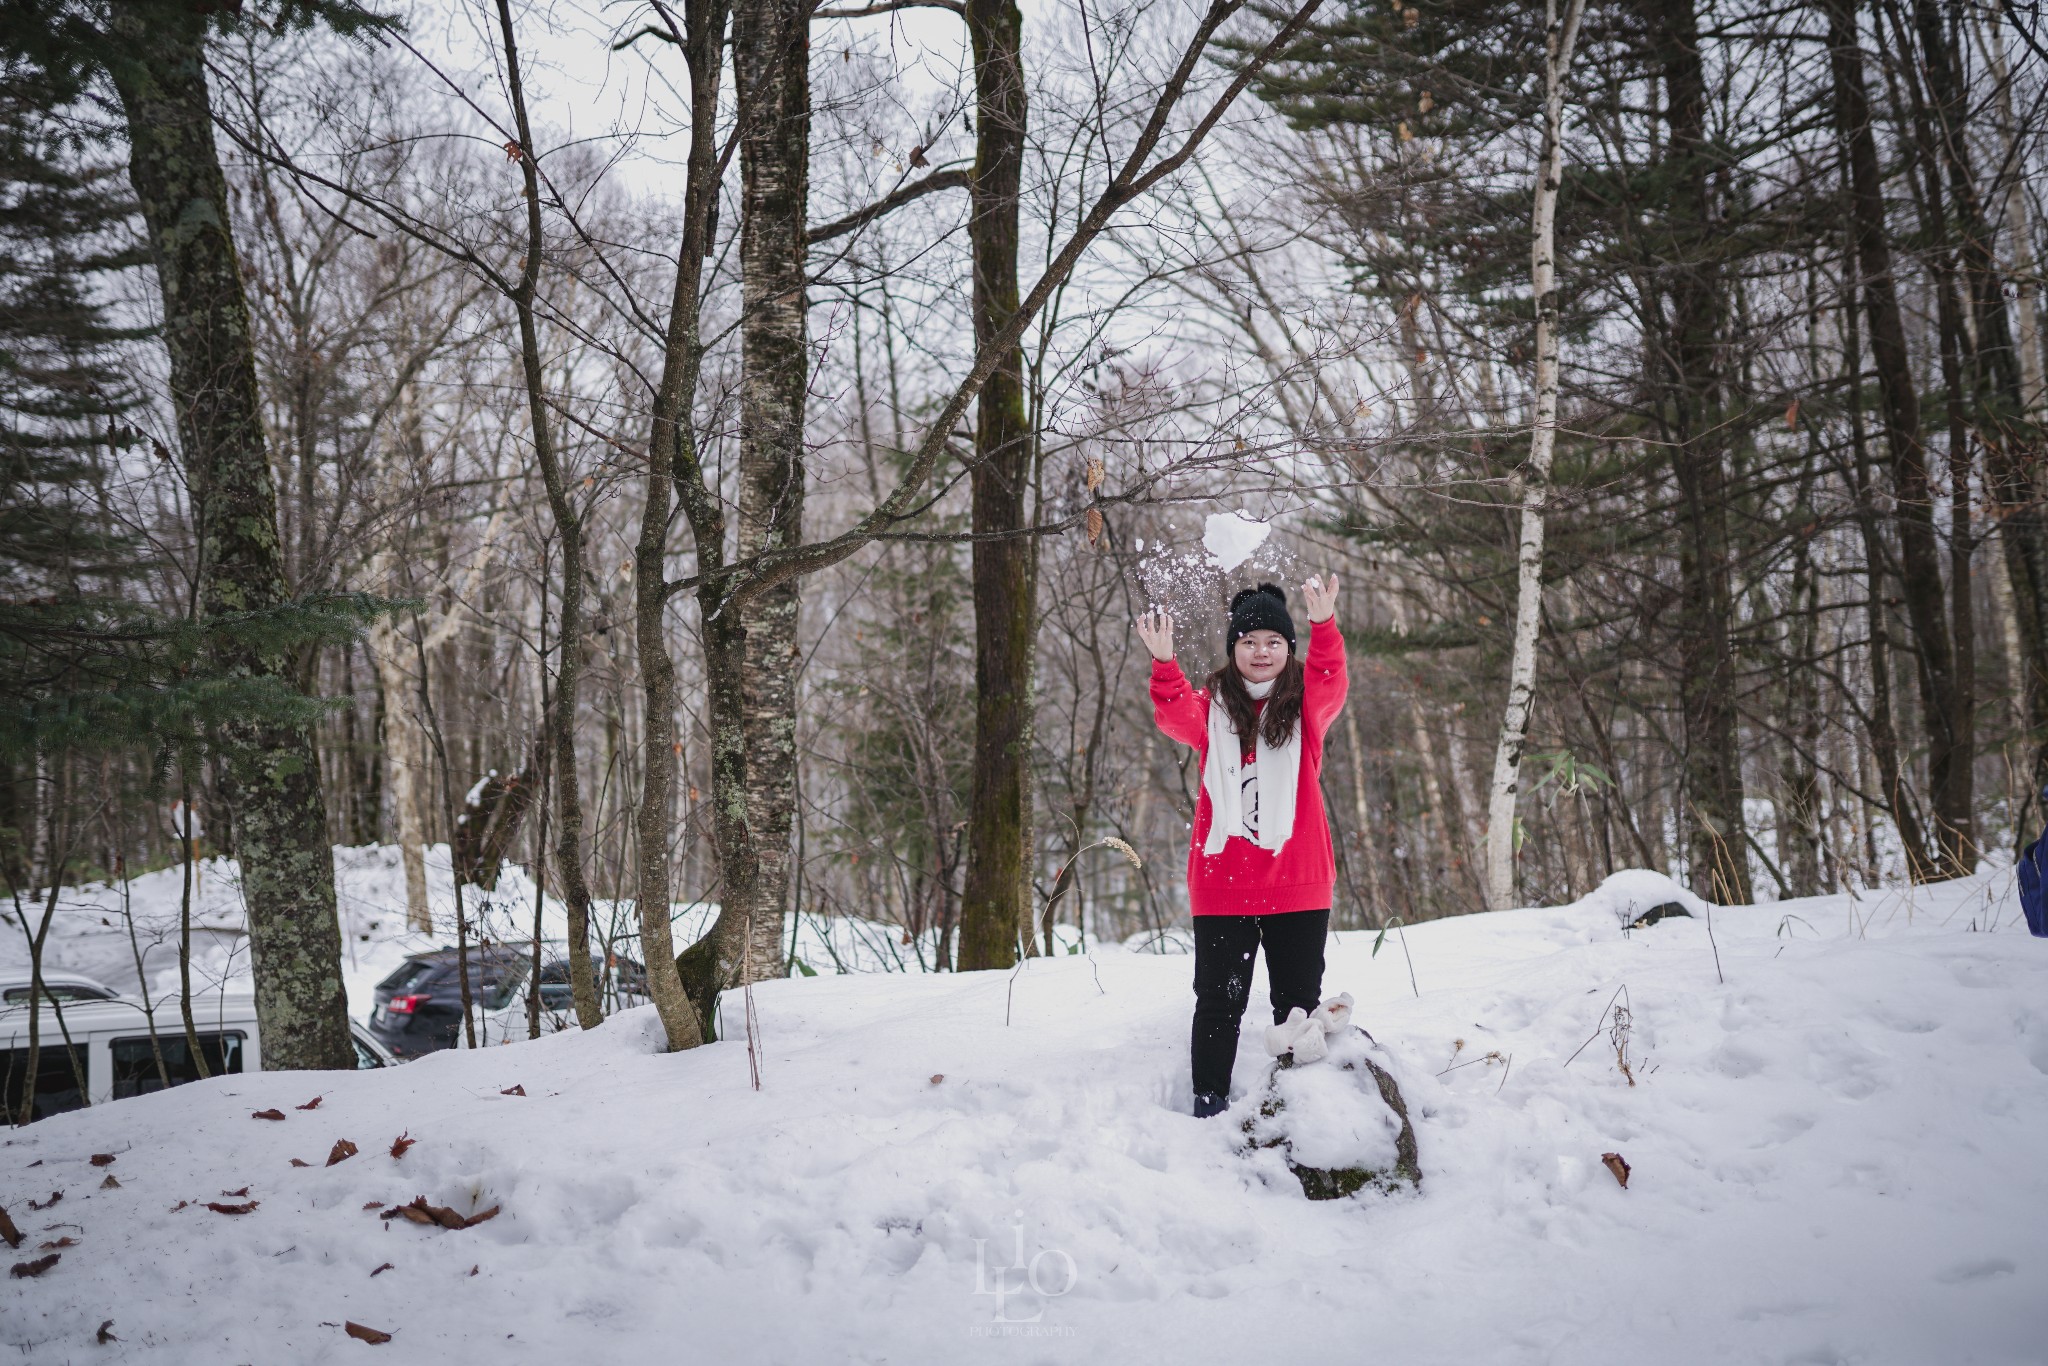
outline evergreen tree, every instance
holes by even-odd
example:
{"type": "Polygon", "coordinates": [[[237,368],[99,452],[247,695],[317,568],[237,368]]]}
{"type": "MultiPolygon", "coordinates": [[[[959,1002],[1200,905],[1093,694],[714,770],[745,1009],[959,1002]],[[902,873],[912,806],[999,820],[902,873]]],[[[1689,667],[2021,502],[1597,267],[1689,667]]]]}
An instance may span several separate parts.
{"type": "Polygon", "coordinates": [[[248,691],[274,705],[224,712],[211,732],[223,750],[248,914],[257,1010],[267,1065],[278,1068],[350,1067],[354,1060],[340,970],[340,944],[320,771],[305,711],[315,704],[296,695],[289,641],[346,625],[349,604],[294,602],[278,541],[275,488],[260,410],[248,304],[243,294],[205,67],[205,47],[214,26],[258,23],[271,32],[323,22],[342,32],[362,32],[387,22],[350,0],[286,0],[263,9],[144,0],[108,6],[72,0],[17,0],[0,35],[0,53],[26,64],[54,93],[73,93],[104,79],[119,102],[128,141],[128,172],[160,284],[172,404],[197,526],[196,625],[149,641],[197,662],[205,702],[248,691]]]}

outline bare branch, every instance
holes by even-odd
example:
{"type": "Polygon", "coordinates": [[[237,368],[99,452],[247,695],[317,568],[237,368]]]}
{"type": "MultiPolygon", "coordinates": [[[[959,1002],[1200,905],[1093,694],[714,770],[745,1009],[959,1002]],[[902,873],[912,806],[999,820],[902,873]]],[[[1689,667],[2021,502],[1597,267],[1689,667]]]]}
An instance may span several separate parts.
{"type": "Polygon", "coordinates": [[[913,8],[937,8],[964,15],[966,6],[956,0],[887,0],[857,9],[827,9],[814,11],[812,18],[835,19],[851,19],[891,13],[913,8]]]}
{"type": "Polygon", "coordinates": [[[901,187],[871,204],[846,216],[828,223],[810,228],[807,232],[807,243],[814,245],[850,233],[903,206],[927,195],[942,190],[967,188],[972,182],[972,168],[962,167],[936,171],[920,180],[901,187]]]}

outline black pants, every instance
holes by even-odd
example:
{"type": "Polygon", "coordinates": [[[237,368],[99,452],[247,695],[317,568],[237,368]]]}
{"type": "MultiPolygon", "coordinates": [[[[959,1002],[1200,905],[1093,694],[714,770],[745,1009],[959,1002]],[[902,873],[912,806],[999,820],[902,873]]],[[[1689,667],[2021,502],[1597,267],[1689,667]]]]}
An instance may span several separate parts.
{"type": "Polygon", "coordinates": [[[1255,954],[1263,942],[1275,1024],[1283,1022],[1293,1006],[1312,1012],[1320,1003],[1329,909],[1259,915],[1200,915],[1192,917],[1195,935],[1194,1011],[1191,1048],[1194,1093],[1227,1096],[1242,1021],[1248,1002],[1255,954]]]}

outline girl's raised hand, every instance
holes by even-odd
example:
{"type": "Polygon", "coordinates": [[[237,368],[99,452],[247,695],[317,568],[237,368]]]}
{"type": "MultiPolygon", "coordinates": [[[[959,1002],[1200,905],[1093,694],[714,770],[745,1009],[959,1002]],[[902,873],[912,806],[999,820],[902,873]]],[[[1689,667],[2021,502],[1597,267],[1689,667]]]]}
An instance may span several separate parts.
{"type": "Polygon", "coordinates": [[[1308,620],[1312,623],[1324,622],[1333,619],[1339,588],[1339,578],[1332,572],[1325,581],[1321,576],[1312,576],[1304,585],[1302,589],[1308,620]]]}
{"type": "Polygon", "coordinates": [[[1137,618],[1136,629],[1141,639],[1154,659],[1161,662],[1170,662],[1174,659],[1173,636],[1173,618],[1162,608],[1152,608],[1137,618]]]}

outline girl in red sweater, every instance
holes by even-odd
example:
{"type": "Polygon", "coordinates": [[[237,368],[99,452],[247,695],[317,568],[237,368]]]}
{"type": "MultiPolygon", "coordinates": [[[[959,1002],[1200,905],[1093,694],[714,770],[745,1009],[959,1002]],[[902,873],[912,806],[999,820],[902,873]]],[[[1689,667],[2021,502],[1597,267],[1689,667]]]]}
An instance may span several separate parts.
{"type": "Polygon", "coordinates": [[[1157,725],[1169,738],[1197,749],[1202,765],[1202,789],[1195,812],[1187,879],[1195,932],[1195,1007],[1191,1044],[1195,1116],[1208,1117],[1225,1109],[1242,1017],[1247,1006],[1254,956],[1263,943],[1275,1024],[1283,1023],[1294,1006],[1313,1013],[1319,1003],[1335,865],[1319,780],[1327,730],[1342,708],[1348,689],[1344,643],[1334,620],[1338,580],[1310,578],[1301,590],[1312,630],[1305,661],[1296,652],[1296,635],[1283,590],[1269,583],[1241,591],[1232,599],[1224,663],[1196,690],[1175,662],[1172,617],[1157,608],[1139,619],[1138,632],[1154,660],[1150,687],[1157,725]]]}

